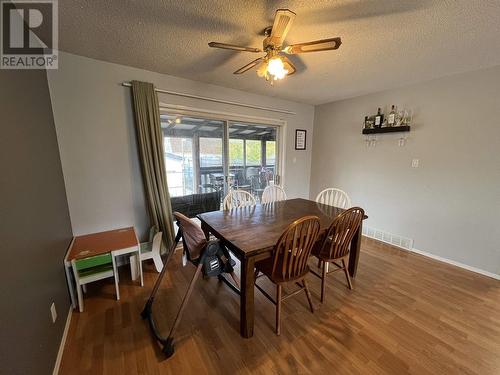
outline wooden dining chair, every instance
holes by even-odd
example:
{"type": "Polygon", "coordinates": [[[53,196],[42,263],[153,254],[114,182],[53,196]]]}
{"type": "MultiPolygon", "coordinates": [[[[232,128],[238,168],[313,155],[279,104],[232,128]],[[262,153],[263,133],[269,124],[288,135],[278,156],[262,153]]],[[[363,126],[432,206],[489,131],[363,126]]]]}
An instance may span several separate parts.
{"type": "Polygon", "coordinates": [[[262,204],[286,200],[287,198],[286,194],[283,188],[279,186],[275,185],[270,185],[265,188],[262,195],[261,202],[262,204]]]}
{"type": "Polygon", "coordinates": [[[274,248],[274,255],[270,258],[260,261],[255,264],[255,280],[257,280],[260,271],[271,280],[276,286],[276,299],[273,298],[256,283],[255,285],[272,303],[276,305],[276,334],[280,336],[281,305],[282,301],[305,290],[311,312],[314,312],[311,296],[305,276],[309,273],[309,268],[307,264],[312,248],[317,239],[320,228],[320,222],[318,216],[306,216],[297,220],[290,224],[280,237],[274,248]],[[290,282],[295,282],[299,287],[299,289],[282,297],[282,285],[290,282]]]}
{"type": "Polygon", "coordinates": [[[342,190],[335,188],[327,188],[322,191],[318,194],[316,198],[316,202],[331,206],[347,209],[352,206],[351,200],[346,192],[342,190]]]}
{"type": "Polygon", "coordinates": [[[255,206],[256,204],[255,198],[249,192],[242,190],[230,190],[226,197],[224,198],[223,205],[223,210],[229,210],[235,208],[250,206],[255,206]]]}
{"type": "Polygon", "coordinates": [[[334,219],[323,239],[317,241],[312,250],[312,255],[317,257],[322,267],[322,273],[321,275],[312,270],[310,272],[321,279],[321,302],[323,303],[325,299],[326,276],[330,273],[335,272],[340,270],[344,271],[349,289],[352,289],[352,284],[347,266],[350,249],[350,244],[362,221],[364,216],[364,210],[358,207],[354,207],[345,211],[334,219]],[[329,272],[328,267],[329,262],[334,265],[334,269],[329,272]]]}
{"type": "MultiPolygon", "coordinates": [[[[341,208],[346,209],[350,208],[352,205],[350,198],[346,192],[337,188],[327,188],[322,191],[318,194],[316,198],[316,202],[323,204],[328,206],[341,208]]],[[[321,266],[321,260],[318,260],[318,268],[322,267],[321,266]]],[[[326,272],[328,272],[328,262],[326,265],[326,272]]]]}

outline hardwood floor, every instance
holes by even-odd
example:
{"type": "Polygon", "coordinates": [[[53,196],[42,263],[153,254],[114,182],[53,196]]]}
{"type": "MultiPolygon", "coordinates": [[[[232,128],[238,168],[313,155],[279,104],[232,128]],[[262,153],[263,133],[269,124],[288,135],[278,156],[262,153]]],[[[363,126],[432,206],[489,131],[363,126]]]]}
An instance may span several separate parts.
{"type": "MultiPolygon", "coordinates": [[[[325,305],[319,303],[320,280],[312,275],[308,278],[316,309],[313,315],[309,310],[306,297],[295,296],[283,304],[281,337],[274,334],[274,307],[261,293],[255,292],[255,334],[250,340],[239,336],[239,301],[236,295],[216,279],[199,280],[176,338],[176,354],[165,361],[151,338],[146,324],[139,315],[157,275],[152,264],[145,264],[145,284],[143,288],[131,282],[128,268],[121,269],[120,280],[121,301],[114,301],[114,286],[112,280],[89,285],[84,313],[73,313],[59,374],[229,374],[268,373],[291,374],[295,373],[318,374],[500,374],[500,282],[495,280],[368,239],[363,239],[358,275],[354,281],[354,290],[348,290],[342,273],[328,275],[327,298],[325,305]]],[[[168,331],[194,269],[191,265],[181,268],[180,252],[175,255],[154,306],[156,319],[163,332],[168,331]]],[[[263,284],[271,292],[272,284],[263,284]]]]}

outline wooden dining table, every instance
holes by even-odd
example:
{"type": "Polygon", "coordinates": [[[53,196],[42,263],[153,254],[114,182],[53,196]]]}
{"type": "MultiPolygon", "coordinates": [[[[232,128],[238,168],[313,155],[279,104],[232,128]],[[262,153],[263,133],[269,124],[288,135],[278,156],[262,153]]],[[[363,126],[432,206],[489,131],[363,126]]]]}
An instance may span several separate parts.
{"type": "MultiPolygon", "coordinates": [[[[219,239],[241,262],[240,315],[240,334],[247,339],[253,336],[254,318],[254,270],[255,262],[272,256],[274,246],[287,226],[295,220],[308,215],[314,215],[319,217],[321,226],[320,236],[324,234],[334,218],[346,210],[304,199],[292,199],[283,201],[220,211],[209,212],[197,215],[206,236],[212,235],[219,239]]],[[[352,240],[348,269],[351,277],[355,277],[359,258],[362,229],[361,225],[352,240]]]]}

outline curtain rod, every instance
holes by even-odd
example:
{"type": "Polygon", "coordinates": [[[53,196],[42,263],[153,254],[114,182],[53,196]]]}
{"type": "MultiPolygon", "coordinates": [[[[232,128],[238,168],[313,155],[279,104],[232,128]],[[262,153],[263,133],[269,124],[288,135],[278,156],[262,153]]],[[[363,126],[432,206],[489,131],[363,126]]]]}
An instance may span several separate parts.
{"type": "MultiPolygon", "coordinates": [[[[248,104],[225,100],[207,97],[178,92],[165,90],[161,89],[155,88],[155,91],[166,94],[184,97],[197,99],[226,104],[255,109],[268,111],[292,115],[296,115],[296,112],[268,107],[259,106],[248,104]]],[[[132,86],[130,82],[123,82],[122,86],[128,87],[132,86]]]]}

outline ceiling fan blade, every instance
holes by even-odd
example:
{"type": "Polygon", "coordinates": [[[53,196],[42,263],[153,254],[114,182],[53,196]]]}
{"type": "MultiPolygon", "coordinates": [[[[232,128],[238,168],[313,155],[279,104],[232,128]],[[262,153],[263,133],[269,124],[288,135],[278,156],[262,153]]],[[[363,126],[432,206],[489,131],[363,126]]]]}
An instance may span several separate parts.
{"type": "Polygon", "coordinates": [[[282,55],[281,57],[284,65],[284,68],[289,71],[288,72],[287,75],[291,75],[295,73],[296,71],[296,69],[294,65],[290,60],[288,57],[282,55]]]}
{"type": "Polygon", "coordinates": [[[233,74],[241,74],[247,71],[261,63],[263,61],[263,57],[259,57],[261,58],[256,59],[244,66],[234,72],[233,74]]]}
{"type": "Polygon", "coordinates": [[[276,12],[274,21],[268,43],[274,46],[281,46],[283,43],[296,15],[295,13],[288,9],[278,9],[276,12]]]}
{"type": "Polygon", "coordinates": [[[217,48],[226,49],[244,52],[262,52],[262,50],[258,48],[250,47],[240,46],[229,44],[214,42],[209,42],[208,45],[213,48],[217,48]]]}
{"type": "Polygon", "coordinates": [[[323,51],[330,50],[334,50],[339,48],[342,42],[340,37],[331,38],[304,43],[293,44],[288,46],[283,49],[283,52],[290,54],[297,54],[301,53],[323,51]]]}

